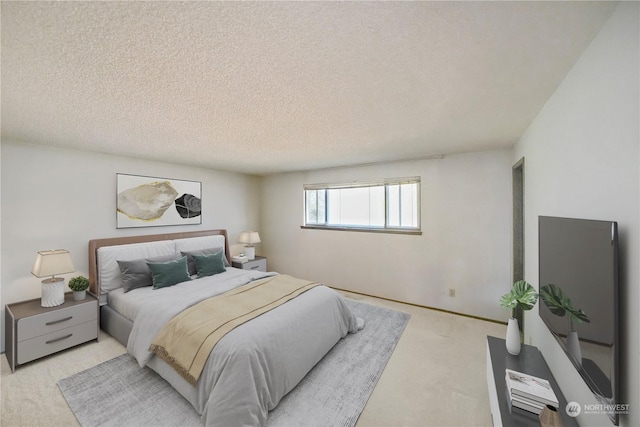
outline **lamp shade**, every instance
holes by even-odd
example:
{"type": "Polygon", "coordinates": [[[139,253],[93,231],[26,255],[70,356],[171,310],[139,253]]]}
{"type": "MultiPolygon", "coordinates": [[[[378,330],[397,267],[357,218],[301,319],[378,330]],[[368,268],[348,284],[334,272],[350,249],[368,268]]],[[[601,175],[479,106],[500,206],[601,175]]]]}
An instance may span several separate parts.
{"type": "Polygon", "coordinates": [[[245,231],[240,234],[239,241],[240,243],[244,243],[250,245],[261,242],[260,237],[258,232],[252,231],[245,231]]]}
{"type": "Polygon", "coordinates": [[[37,256],[32,270],[32,274],[37,277],[45,277],[74,272],[75,270],[70,254],[67,250],[61,249],[54,250],[37,252],[37,256]]]}

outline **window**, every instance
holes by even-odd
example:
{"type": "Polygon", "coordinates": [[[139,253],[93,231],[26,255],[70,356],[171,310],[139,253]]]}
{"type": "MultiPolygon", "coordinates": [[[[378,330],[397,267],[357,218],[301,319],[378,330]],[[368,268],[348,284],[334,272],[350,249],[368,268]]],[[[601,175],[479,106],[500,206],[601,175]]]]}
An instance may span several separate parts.
{"type": "Polygon", "coordinates": [[[313,184],[304,186],[305,223],[303,227],[312,228],[345,229],[376,231],[416,233],[420,233],[420,177],[388,179],[371,182],[358,182],[338,184],[313,184]]]}

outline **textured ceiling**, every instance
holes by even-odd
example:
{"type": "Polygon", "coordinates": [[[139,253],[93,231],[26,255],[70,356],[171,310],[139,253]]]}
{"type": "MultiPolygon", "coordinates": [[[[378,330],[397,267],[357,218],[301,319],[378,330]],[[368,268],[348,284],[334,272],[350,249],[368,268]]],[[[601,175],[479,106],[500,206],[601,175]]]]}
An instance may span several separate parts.
{"type": "Polygon", "coordinates": [[[614,9],[615,3],[573,2],[131,2],[1,2],[2,139],[7,139],[259,174],[398,160],[509,146],[519,138],[614,9]]]}

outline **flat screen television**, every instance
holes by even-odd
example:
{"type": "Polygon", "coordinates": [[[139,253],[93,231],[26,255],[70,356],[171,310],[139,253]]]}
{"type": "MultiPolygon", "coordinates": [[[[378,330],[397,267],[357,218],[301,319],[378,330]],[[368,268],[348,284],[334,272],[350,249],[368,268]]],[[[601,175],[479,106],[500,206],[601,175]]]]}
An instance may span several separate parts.
{"type": "MultiPolygon", "coordinates": [[[[618,346],[618,234],[616,222],[539,216],[539,315],[591,390],[601,405],[612,405],[619,403],[618,346]]],[[[607,411],[613,423],[618,426],[618,417],[615,411],[607,411]]]]}

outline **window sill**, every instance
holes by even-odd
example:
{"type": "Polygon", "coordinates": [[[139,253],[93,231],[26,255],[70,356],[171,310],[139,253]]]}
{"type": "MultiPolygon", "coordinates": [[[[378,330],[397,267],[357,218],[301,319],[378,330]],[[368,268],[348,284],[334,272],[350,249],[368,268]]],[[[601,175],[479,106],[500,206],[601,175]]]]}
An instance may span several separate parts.
{"type": "Polygon", "coordinates": [[[373,233],[392,234],[415,235],[422,235],[422,230],[414,230],[392,229],[388,228],[384,229],[364,228],[352,227],[321,226],[314,226],[304,225],[299,227],[302,229],[321,230],[343,231],[356,232],[366,232],[373,233]]]}

